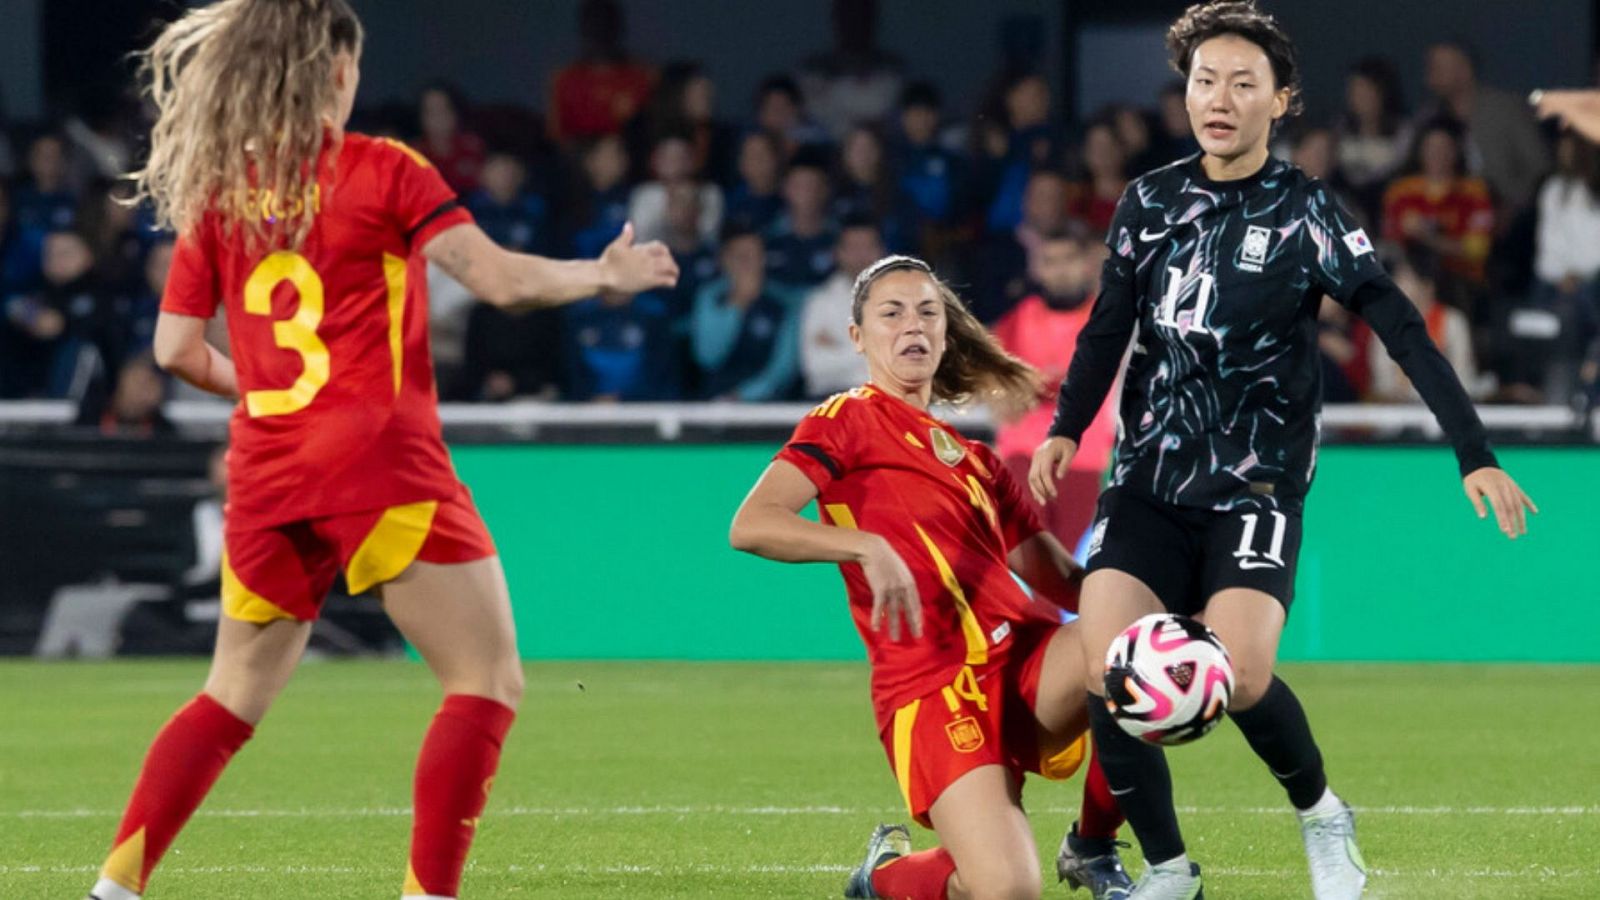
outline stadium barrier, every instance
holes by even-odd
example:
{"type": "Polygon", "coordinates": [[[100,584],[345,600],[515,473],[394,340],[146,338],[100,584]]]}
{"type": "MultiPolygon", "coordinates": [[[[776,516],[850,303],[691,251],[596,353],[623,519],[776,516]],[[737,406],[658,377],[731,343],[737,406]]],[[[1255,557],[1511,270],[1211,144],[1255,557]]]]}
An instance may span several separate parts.
{"type": "MultiPolygon", "coordinates": [[[[512,587],[523,653],[530,658],[856,659],[862,656],[833,566],[768,563],[730,550],[725,537],[733,510],[807,406],[690,405],[599,407],[513,404],[444,408],[443,415],[457,466],[496,537],[512,587]]],[[[1325,445],[1307,512],[1297,594],[1281,653],[1286,660],[1472,660],[1600,662],[1592,621],[1600,590],[1589,564],[1597,535],[1592,511],[1600,507],[1600,448],[1591,443],[1592,426],[1563,407],[1484,408],[1483,417],[1502,438],[1501,460],[1543,508],[1526,537],[1511,542],[1475,517],[1461,492],[1452,455],[1444,446],[1325,445]],[[1506,447],[1505,436],[1566,444],[1506,447]]],[[[1427,429],[1427,412],[1417,407],[1329,407],[1325,417],[1330,433],[1365,436],[1427,429]]],[[[12,451],[30,446],[22,431],[63,422],[55,404],[0,405],[0,426],[12,451]]],[[[193,429],[222,428],[227,407],[174,405],[173,418],[193,429]]],[[[981,434],[988,427],[980,412],[955,419],[962,429],[981,434]]],[[[0,462],[0,497],[21,470],[0,462]]],[[[6,567],[35,565],[32,554],[15,552],[6,567]]],[[[10,589],[0,585],[0,613],[14,604],[10,589]]],[[[16,525],[21,511],[8,502],[5,515],[16,525]]],[[[25,526],[9,529],[11,540],[26,540],[25,526]]]]}

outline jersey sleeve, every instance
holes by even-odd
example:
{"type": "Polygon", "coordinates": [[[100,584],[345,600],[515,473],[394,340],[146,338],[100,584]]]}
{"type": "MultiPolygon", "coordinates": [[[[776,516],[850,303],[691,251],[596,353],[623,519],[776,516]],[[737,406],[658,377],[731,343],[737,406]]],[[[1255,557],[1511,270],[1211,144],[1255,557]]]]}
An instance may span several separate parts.
{"type": "Polygon", "coordinates": [[[1383,269],[1370,239],[1337,197],[1320,181],[1311,181],[1306,194],[1305,231],[1302,242],[1304,257],[1303,264],[1313,284],[1346,305],[1361,286],[1383,274],[1383,269]]]}
{"type": "Polygon", "coordinates": [[[203,220],[190,233],[180,236],[175,243],[170,271],[163,290],[160,306],[162,312],[191,316],[208,319],[214,315],[221,299],[221,287],[215,255],[216,243],[212,238],[209,220],[203,220]]]}
{"type": "Polygon", "coordinates": [[[419,249],[440,232],[456,225],[473,221],[471,215],[431,162],[414,149],[398,141],[386,138],[378,140],[383,152],[391,157],[390,203],[389,210],[404,233],[408,244],[414,250],[419,249]]]}
{"type": "Polygon", "coordinates": [[[1008,552],[1035,535],[1045,530],[1036,508],[999,457],[985,445],[980,445],[980,453],[985,465],[994,473],[994,492],[1001,529],[1008,552]]]}
{"type": "Polygon", "coordinates": [[[853,411],[848,395],[842,394],[822,403],[800,421],[790,439],[774,458],[797,466],[813,483],[820,493],[852,469],[855,461],[857,441],[852,433],[853,411]]]}

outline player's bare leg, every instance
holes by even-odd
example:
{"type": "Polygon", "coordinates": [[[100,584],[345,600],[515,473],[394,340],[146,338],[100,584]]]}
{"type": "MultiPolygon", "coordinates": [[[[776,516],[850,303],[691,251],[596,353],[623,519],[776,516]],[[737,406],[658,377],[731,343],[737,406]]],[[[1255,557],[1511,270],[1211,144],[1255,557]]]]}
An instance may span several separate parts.
{"type": "Polygon", "coordinates": [[[1315,895],[1320,900],[1352,900],[1361,896],[1366,879],[1366,868],[1355,838],[1354,817],[1346,804],[1328,788],[1323,762],[1300,703],[1286,683],[1273,674],[1281,631],[1286,617],[1284,607],[1269,594],[1252,589],[1232,588],[1215,593],[1200,617],[1219,636],[1229,653],[1235,673],[1236,688],[1228,711],[1251,746],[1284,787],[1299,814],[1315,895]]]}
{"type": "Polygon", "coordinates": [[[381,588],[385,609],[403,635],[414,645],[439,680],[446,696],[422,744],[414,784],[414,821],[404,898],[455,898],[463,866],[498,763],[500,749],[522,696],[523,676],[505,578],[497,556],[466,563],[441,565],[418,562],[381,588]]]}
{"type": "MultiPolygon", "coordinates": [[[[1075,889],[1087,887],[1093,900],[1124,900],[1133,885],[1121,862],[1114,835],[1123,818],[1095,765],[1084,766],[1086,782],[1081,817],[1063,837],[1056,861],[1058,877],[1075,889]],[[1089,778],[1100,778],[1094,786],[1087,783],[1089,778]]],[[[1050,746],[1065,746],[1085,732],[1089,726],[1084,686],[1087,670],[1077,622],[1059,627],[1046,646],[1040,673],[1034,713],[1042,730],[1051,736],[1050,746]]]]}
{"type": "Polygon", "coordinates": [[[956,870],[947,883],[950,900],[1036,900],[1043,892],[1033,834],[1020,803],[1020,784],[1003,766],[988,765],[970,771],[945,788],[928,812],[941,844],[954,861],[956,870]]]}
{"type": "Polygon", "coordinates": [[[209,791],[232,756],[247,739],[290,678],[310,637],[311,623],[286,618],[260,624],[223,617],[219,624],[212,666],[202,692],[177,712],[164,726],[151,745],[100,878],[89,896],[98,900],[136,900],[164,852],[209,791]]]}

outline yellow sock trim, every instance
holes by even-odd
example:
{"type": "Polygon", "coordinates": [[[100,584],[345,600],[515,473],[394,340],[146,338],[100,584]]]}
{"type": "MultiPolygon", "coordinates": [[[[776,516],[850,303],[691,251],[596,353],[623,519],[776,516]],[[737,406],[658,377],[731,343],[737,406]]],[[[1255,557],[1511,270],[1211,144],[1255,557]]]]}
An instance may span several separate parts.
{"type": "Polygon", "coordinates": [[[141,876],[144,863],[145,839],[145,829],[142,827],[116,846],[106,860],[102,868],[101,875],[136,893],[142,893],[143,885],[141,876]]]}

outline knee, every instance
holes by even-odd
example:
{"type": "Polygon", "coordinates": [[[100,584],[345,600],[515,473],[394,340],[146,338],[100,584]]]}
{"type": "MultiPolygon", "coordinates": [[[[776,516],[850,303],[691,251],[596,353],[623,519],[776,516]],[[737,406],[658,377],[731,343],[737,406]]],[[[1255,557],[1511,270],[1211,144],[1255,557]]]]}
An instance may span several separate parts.
{"type": "Polygon", "coordinates": [[[984,879],[983,883],[973,885],[968,894],[973,900],[1042,900],[1042,883],[1037,871],[1024,871],[1020,869],[1008,870],[1003,873],[998,872],[984,879]]]}
{"type": "Polygon", "coordinates": [[[466,694],[485,697],[496,701],[514,710],[518,708],[524,692],[525,682],[520,659],[512,658],[490,661],[470,672],[461,672],[442,678],[442,686],[446,694],[466,694]]]}
{"type": "Polygon", "coordinates": [[[1234,673],[1234,688],[1229,705],[1229,711],[1242,711],[1251,708],[1264,696],[1271,686],[1274,676],[1273,666],[1269,663],[1264,663],[1247,660],[1235,659],[1233,663],[1234,673]]]}
{"type": "Polygon", "coordinates": [[[486,695],[514,710],[519,707],[525,688],[525,679],[520,659],[512,659],[498,666],[486,695]]]}

